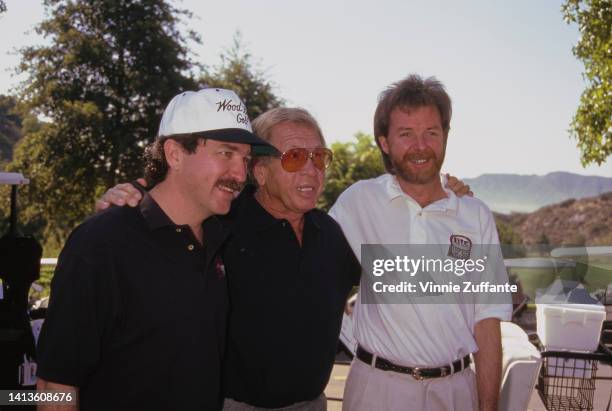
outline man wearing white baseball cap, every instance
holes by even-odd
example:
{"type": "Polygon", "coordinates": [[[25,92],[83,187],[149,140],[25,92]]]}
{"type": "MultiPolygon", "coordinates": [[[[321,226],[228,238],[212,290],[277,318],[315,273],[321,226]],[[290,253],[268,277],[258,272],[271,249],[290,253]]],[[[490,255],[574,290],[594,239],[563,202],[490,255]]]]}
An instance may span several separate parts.
{"type": "MultiPolygon", "coordinates": [[[[147,153],[146,178],[156,186],[146,194],[137,208],[123,207],[110,208],[90,218],[73,231],[62,250],[52,284],[48,314],[38,344],[38,390],[56,390],[75,393],[79,400],[64,409],[97,410],[211,410],[220,408],[220,378],[228,302],[224,263],[220,252],[229,233],[214,215],[228,213],[231,201],[244,185],[251,151],[274,152],[274,148],[252,133],[245,106],[232,90],[205,89],[197,92],[184,92],[175,97],[164,111],[157,139],[147,153]]],[[[41,405],[40,410],[52,409],[41,405]]]]}

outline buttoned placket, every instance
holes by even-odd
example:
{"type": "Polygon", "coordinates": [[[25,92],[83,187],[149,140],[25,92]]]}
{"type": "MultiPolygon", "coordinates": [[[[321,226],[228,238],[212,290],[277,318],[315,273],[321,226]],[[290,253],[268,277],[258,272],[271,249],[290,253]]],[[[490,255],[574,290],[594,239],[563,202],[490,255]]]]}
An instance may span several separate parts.
{"type": "MultiPolygon", "coordinates": [[[[301,264],[302,251],[304,243],[304,234],[305,228],[303,229],[302,236],[302,243],[299,242],[296,234],[291,224],[287,220],[283,219],[279,221],[282,228],[282,230],[288,231],[290,237],[295,243],[298,247],[298,254],[300,258],[300,262],[301,264]]],[[[304,226],[306,224],[305,220],[304,222],[304,226]]],[[[305,215],[304,218],[306,218],[305,215]]]]}
{"type": "Polygon", "coordinates": [[[404,196],[405,202],[411,216],[411,224],[409,238],[412,239],[412,243],[415,243],[414,239],[418,239],[417,244],[429,244],[431,241],[427,225],[430,214],[444,214],[449,211],[442,205],[437,202],[431,204],[423,208],[411,198],[408,196],[404,196]]]}
{"type": "Polygon", "coordinates": [[[425,244],[427,240],[426,213],[414,200],[405,195],[404,200],[408,209],[407,212],[409,212],[411,216],[410,221],[411,222],[407,239],[410,238],[414,244],[416,238],[417,239],[416,244],[425,244]]]}
{"type": "Polygon", "coordinates": [[[189,228],[184,227],[180,226],[175,226],[175,233],[182,238],[180,240],[184,245],[185,249],[189,252],[194,252],[197,248],[202,246],[197,242],[195,237],[189,228]]]}

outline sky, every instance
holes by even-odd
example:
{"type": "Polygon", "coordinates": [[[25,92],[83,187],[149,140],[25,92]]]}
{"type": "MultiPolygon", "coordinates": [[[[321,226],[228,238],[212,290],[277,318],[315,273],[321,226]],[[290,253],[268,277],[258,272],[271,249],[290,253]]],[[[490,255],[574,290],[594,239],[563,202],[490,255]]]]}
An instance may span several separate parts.
{"type": "MultiPolygon", "coordinates": [[[[564,23],[560,9],[562,2],[555,0],[471,0],[467,1],[439,0],[324,1],[236,0],[230,2],[183,0],[172,4],[194,13],[194,18],[183,25],[200,33],[203,45],[192,45],[197,60],[209,66],[219,64],[219,53],[231,46],[234,34],[239,31],[248,50],[287,105],[304,107],[318,119],[328,142],[352,140],[357,132],[372,133],[372,120],[379,92],[411,73],[436,77],[444,83],[453,101],[453,115],[444,170],[466,179],[486,173],[543,174],[560,171],[612,177],[612,159],[601,166],[581,167],[575,141],[569,137],[568,128],[585,84],[582,77],[583,65],[570,52],[579,37],[578,27],[564,23]]],[[[45,42],[31,30],[45,16],[41,0],[6,0],[8,10],[0,19],[0,93],[8,93],[21,79],[10,74],[20,59],[13,53],[16,48],[45,42]]]]}

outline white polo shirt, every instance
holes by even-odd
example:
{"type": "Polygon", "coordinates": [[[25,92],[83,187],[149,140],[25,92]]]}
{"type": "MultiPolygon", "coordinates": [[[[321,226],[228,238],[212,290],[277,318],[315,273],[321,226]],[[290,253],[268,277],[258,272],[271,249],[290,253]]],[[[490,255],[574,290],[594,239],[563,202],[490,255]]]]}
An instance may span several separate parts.
{"type": "MultiPolygon", "coordinates": [[[[361,244],[450,244],[450,235],[466,236],[475,244],[500,244],[492,213],[483,202],[475,198],[466,196],[459,198],[449,190],[444,189],[448,197],[422,208],[416,201],[402,191],[395,176],[386,174],[377,178],[357,182],[342,193],[329,213],[341,226],[347,239],[356,255],[361,260],[361,244]]],[[[431,367],[449,363],[478,350],[473,334],[475,323],[486,318],[511,319],[512,308],[509,297],[506,304],[362,304],[358,297],[354,312],[355,340],[368,351],[400,365],[431,367]]],[[[488,265],[498,281],[508,278],[500,251],[488,265]]]]}

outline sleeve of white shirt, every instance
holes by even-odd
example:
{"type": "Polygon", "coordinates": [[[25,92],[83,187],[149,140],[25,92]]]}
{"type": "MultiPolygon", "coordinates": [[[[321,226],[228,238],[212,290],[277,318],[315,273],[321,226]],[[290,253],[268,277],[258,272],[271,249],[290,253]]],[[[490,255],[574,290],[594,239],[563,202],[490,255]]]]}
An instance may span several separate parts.
{"type": "MultiPolygon", "coordinates": [[[[504,284],[508,282],[508,275],[504,263],[494,218],[491,211],[483,204],[480,211],[482,240],[481,244],[488,259],[486,264],[488,268],[487,276],[496,284],[504,284]]],[[[508,301],[505,303],[501,302],[489,303],[476,303],[475,310],[474,325],[485,318],[497,318],[503,321],[511,321],[512,313],[511,295],[507,294],[500,297],[495,297],[496,300],[500,299],[508,301]]],[[[490,296],[485,295],[485,299],[490,296]]]]}
{"type": "Polygon", "coordinates": [[[330,216],[340,224],[339,218],[339,211],[340,205],[339,207],[337,200],[328,212],[329,217],[330,216]]]}
{"type": "Polygon", "coordinates": [[[358,225],[355,219],[350,208],[351,196],[350,191],[354,188],[351,186],[340,195],[328,213],[340,226],[355,255],[360,262],[361,260],[361,244],[359,240],[358,229],[358,225]]]}

